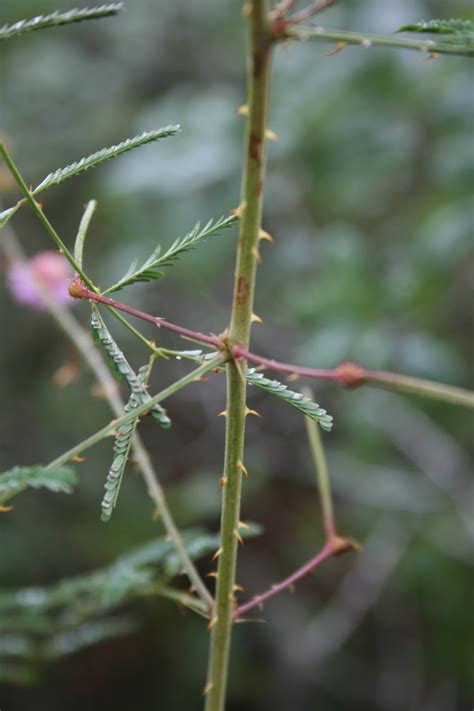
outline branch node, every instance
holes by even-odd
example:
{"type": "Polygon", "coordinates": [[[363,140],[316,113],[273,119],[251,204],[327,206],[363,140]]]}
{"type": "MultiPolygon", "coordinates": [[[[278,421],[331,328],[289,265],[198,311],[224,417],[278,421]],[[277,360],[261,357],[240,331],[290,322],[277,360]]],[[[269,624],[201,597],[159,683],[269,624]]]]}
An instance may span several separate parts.
{"type": "Polygon", "coordinates": [[[367,378],[367,374],[364,368],[352,362],[343,362],[336,370],[336,380],[343,386],[349,388],[355,388],[365,383],[367,378]]]}

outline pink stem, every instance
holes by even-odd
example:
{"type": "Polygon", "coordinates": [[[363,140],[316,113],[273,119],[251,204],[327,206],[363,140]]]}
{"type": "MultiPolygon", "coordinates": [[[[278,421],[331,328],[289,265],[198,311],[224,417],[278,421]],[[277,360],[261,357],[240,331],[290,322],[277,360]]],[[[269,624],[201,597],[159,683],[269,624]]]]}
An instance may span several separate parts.
{"type": "Polygon", "coordinates": [[[158,327],[162,327],[175,332],[186,338],[187,338],[211,345],[218,349],[222,349],[222,342],[220,337],[203,334],[172,323],[161,317],[156,317],[129,306],[128,306],[108,297],[95,293],[90,290],[76,277],[71,284],[69,290],[70,295],[76,298],[85,298],[111,307],[138,318],[152,323],[158,327]]]}
{"type": "Polygon", "coordinates": [[[87,288],[77,276],[71,284],[69,291],[74,298],[82,298],[105,304],[110,307],[177,333],[186,338],[210,345],[219,350],[231,350],[234,357],[243,359],[264,367],[302,377],[334,381],[346,387],[354,387],[366,381],[366,371],[360,366],[350,363],[344,363],[334,369],[317,369],[302,367],[284,363],[255,354],[239,346],[230,347],[225,341],[225,337],[214,336],[191,330],[168,321],[160,317],[156,317],[135,308],[94,292],[87,288]]]}
{"type": "Polygon", "coordinates": [[[274,370],[304,377],[331,380],[339,380],[340,376],[339,369],[316,369],[292,365],[280,362],[254,354],[239,346],[235,346],[232,350],[234,356],[262,366],[274,370]]]}
{"type": "Polygon", "coordinates": [[[235,620],[250,610],[261,605],[267,600],[274,596],[291,587],[303,578],[313,572],[320,564],[333,555],[338,550],[338,546],[330,539],[317,555],[289,576],[281,581],[273,585],[266,591],[257,595],[247,602],[235,608],[233,615],[235,620]]]}

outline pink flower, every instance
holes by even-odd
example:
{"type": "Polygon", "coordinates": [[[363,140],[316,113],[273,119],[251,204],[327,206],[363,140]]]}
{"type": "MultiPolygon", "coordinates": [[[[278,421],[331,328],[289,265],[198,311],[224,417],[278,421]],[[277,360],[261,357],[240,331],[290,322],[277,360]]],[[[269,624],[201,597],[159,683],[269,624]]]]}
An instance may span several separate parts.
{"type": "Polygon", "coordinates": [[[45,251],[37,254],[25,264],[13,264],[8,268],[7,281],[10,292],[15,300],[36,310],[43,310],[45,305],[35,282],[40,283],[52,300],[59,304],[69,306],[75,301],[68,295],[68,284],[73,275],[73,270],[65,258],[57,252],[45,251]]]}

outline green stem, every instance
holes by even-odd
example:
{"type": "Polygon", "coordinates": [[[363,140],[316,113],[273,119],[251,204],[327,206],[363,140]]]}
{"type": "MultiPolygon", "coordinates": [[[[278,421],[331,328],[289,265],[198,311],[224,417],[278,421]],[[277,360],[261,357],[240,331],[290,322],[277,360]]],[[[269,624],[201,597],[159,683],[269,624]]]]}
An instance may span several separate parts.
{"type": "Polygon", "coordinates": [[[377,387],[401,393],[405,393],[417,395],[448,403],[467,407],[474,408],[474,392],[454,386],[404,375],[383,371],[365,370],[365,376],[364,383],[377,387]]]}
{"type": "MultiPolygon", "coordinates": [[[[334,514],[327,464],[319,426],[315,421],[308,417],[305,417],[306,428],[315,469],[316,477],[316,482],[320,497],[322,510],[324,527],[328,541],[331,541],[337,535],[334,514]]],[[[307,397],[312,399],[313,395],[312,391],[308,388],[303,388],[302,393],[307,397]]]]}
{"type": "Polygon", "coordinates": [[[429,39],[419,40],[347,31],[331,30],[320,27],[296,27],[286,22],[280,27],[275,27],[275,37],[279,40],[291,39],[304,40],[311,40],[340,43],[342,45],[354,45],[366,48],[378,46],[409,49],[424,52],[428,54],[445,54],[474,57],[474,45],[459,45],[436,41],[429,39]]]}
{"type": "MultiPolygon", "coordinates": [[[[248,121],[245,142],[245,160],[243,172],[241,215],[234,284],[234,291],[229,340],[231,346],[248,347],[253,309],[258,243],[260,237],[265,166],[268,101],[271,61],[271,37],[268,19],[268,0],[252,0],[247,6],[249,10],[248,18],[250,47],[247,82],[248,90],[248,121]]],[[[227,400],[226,437],[220,541],[215,610],[211,622],[212,632],[211,636],[205,707],[206,711],[224,711],[229,657],[235,601],[234,592],[240,510],[246,406],[246,383],[238,366],[234,360],[227,367],[227,400]]]]}
{"type": "Polygon", "coordinates": [[[147,402],[135,408],[131,411],[114,420],[55,459],[47,466],[50,468],[63,465],[72,458],[80,454],[114,432],[118,427],[135,419],[148,412],[151,407],[177,392],[185,386],[192,382],[197,380],[206,373],[222,364],[225,356],[220,353],[216,358],[205,363],[182,378],[158,393],[147,402]]]}

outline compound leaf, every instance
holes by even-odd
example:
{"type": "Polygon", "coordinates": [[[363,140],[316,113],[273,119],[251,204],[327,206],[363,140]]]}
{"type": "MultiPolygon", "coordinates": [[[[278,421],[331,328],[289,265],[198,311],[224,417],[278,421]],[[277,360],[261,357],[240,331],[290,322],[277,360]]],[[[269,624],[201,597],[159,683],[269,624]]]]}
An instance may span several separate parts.
{"type": "Polygon", "coordinates": [[[77,483],[77,478],[73,470],[68,467],[59,467],[49,468],[37,465],[29,467],[15,467],[8,471],[0,475],[0,504],[19,494],[28,488],[46,488],[53,492],[71,493],[74,485],[77,483]]]}
{"type": "Polygon", "coordinates": [[[0,27],[0,41],[10,39],[29,32],[54,27],[70,24],[86,20],[97,19],[117,14],[123,7],[123,2],[117,3],[110,3],[94,8],[73,9],[64,12],[56,11],[47,15],[40,15],[29,19],[19,20],[14,23],[0,27]]]}

